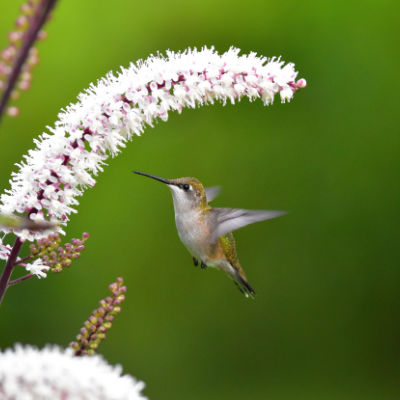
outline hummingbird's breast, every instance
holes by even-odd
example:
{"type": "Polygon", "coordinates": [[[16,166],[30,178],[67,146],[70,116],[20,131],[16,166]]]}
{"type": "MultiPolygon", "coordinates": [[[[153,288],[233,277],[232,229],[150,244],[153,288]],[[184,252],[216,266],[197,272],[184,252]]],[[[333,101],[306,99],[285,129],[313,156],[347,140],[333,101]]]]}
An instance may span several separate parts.
{"type": "Polygon", "coordinates": [[[178,234],[182,242],[193,256],[205,262],[214,256],[217,245],[217,243],[211,243],[212,222],[206,210],[191,210],[183,213],[177,213],[175,217],[178,234]]]}

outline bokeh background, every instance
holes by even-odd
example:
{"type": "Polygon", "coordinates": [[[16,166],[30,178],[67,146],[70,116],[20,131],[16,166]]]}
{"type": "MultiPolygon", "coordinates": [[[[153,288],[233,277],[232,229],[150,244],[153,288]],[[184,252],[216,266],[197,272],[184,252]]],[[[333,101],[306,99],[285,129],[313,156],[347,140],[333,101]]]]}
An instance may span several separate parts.
{"type": "MultiPolygon", "coordinates": [[[[32,88],[18,102],[21,112],[17,119],[5,117],[0,126],[0,189],[4,191],[15,165],[33,144],[32,139],[55,121],[58,111],[76,98],[78,93],[110,70],[165,49],[180,50],[190,46],[214,45],[219,52],[232,46],[295,62],[300,77],[306,78],[310,86],[296,94],[292,103],[263,107],[261,102],[206,107],[170,115],[169,123],[160,123],[132,142],[99,176],[97,186],[86,193],[67,230],[67,240],[87,230],[91,235],[86,252],[69,270],[44,280],[31,280],[9,290],[0,311],[0,347],[5,348],[16,342],[44,345],[49,342],[67,346],[116,276],[123,276],[128,287],[127,299],[100,351],[111,363],[121,363],[125,371],[147,382],[146,394],[152,399],[400,399],[400,361],[399,180],[400,147],[398,109],[399,77],[399,35],[397,2],[307,1],[150,1],[146,2],[61,0],[47,26],[48,38],[39,44],[41,62],[35,70],[32,88]],[[221,184],[224,190],[213,205],[234,207],[282,209],[291,211],[283,218],[247,227],[236,233],[239,257],[257,294],[255,301],[245,299],[221,272],[195,269],[176,233],[170,192],[160,184],[132,174],[133,169],[168,177],[195,176],[207,185],[221,184]]],[[[0,48],[4,47],[21,1],[2,0],[0,6],[0,48]]]]}

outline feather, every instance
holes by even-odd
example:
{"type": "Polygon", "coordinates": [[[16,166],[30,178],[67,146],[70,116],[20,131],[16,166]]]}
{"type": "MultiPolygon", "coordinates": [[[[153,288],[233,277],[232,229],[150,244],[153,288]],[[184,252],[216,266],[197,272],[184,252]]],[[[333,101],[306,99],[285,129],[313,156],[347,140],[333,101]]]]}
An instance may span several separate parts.
{"type": "Polygon", "coordinates": [[[211,186],[213,187],[209,187],[205,188],[206,198],[208,203],[215,199],[218,195],[221,189],[221,187],[219,186],[211,186]]]}
{"type": "Polygon", "coordinates": [[[285,211],[265,210],[247,210],[243,209],[221,208],[214,208],[209,211],[216,217],[217,227],[213,235],[213,242],[221,236],[228,233],[253,223],[278,217],[287,213],[285,211]]]}

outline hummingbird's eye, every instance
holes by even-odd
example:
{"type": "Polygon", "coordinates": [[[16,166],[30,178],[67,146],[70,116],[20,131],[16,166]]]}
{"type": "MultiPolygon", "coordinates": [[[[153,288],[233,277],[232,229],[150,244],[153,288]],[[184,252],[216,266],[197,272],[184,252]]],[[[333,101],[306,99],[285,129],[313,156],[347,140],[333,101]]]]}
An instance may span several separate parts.
{"type": "Polygon", "coordinates": [[[184,191],[188,191],[190,189],[190,185],[188,184],[184,184],[183,183],[182,188],[184,191]]]}

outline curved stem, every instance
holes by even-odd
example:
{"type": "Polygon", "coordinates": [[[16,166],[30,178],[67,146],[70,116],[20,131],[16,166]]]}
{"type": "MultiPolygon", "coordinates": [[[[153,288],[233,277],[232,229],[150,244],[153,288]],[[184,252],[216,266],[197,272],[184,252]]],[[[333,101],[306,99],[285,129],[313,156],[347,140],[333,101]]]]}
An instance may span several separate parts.
{"type": "Polygon", "coordinates": [[[0,100],[0,121],[12,91],[18,79],[19,75],[31,48],[33,45],[41,28],[45,22],[50,12],[54,6],[57,0],[42,0],[38,6],[34,15],[32,18],[30,25],[24,37],[23,42],[14,65],[10,76],[7,82],[5,90],[0,100]]]}
{"type": "Polygon", "coordinates": [[[9,257],[0,278],[0,305],[7,289],[11,274],[15,265],[16,260],[20,251],[22,244],[22,242],[18,236],[10,253],[9,257]]]}

